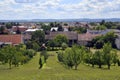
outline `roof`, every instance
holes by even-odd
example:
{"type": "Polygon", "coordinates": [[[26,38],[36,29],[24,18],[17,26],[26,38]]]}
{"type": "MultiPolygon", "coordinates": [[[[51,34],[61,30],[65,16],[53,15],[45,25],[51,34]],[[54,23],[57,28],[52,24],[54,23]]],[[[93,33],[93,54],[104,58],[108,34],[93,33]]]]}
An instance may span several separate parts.
{"type": "Polygon", "coordinates": [[[13,43],[11,44],[15,45],[19,44],[23,42],[22,37],[22,35],[0,35],[0,42],[9,43],[13,43]]]}
{"type": "Polygon", "coordinates": [[[100,36],[100,34],[94,34],[87,33],[83,34],[78,34],[78,41],[90,41],[97,36],[100,36]]]}
{"type": "Polygon", "coordinates": [[[103,34],[103,35],[109,32],[114,31],[112,32],[120,34],[120,30],[116,29],[107,29],[105,30],[87,30],[87,33],[96,34],[103,34]]]}
{"type": "Polygon", "coordinates": [[[43,29],[39,29],[35,28],[37,29],[27,29],[26,32],[33,32],[38,30],[42,30],[43,29]]]}
{"type": "Polygon", "coordinates": [[[94,34],[105,34],[109,32],[108,30],[91,30],[87,29],[87,33],[94,34]]]}
{"type": "Polygon", "coordinates": [[[78,36],[79,35],[75,32],[50,32],[50,34],[46,35],[45,34],[45,39],[50,40],[54,39],[57,35],[61,34],[66,36],[69,40],[77,40],[78,36]]]}
{"type": "Polygon", "coordinates": [[[23,38],[26,40],[30,40],[32,36],[32,35],[26,33],[26,34],[23,35],[23,38]]]}
{"type": "Polygon", "coordinates": [[[16,27],[18,26],[13,26],[12,29],[12,31],[17,32],[15,31],[20,30],[20,32],[23,32],[27,30],[29,28],[22,26],[20,26],[16,27]]]}
{"type": "Polygon", "coordinates": [[[55,31],[53,30],[58,31],[58,27],[52,27],[50,31],[55,31]]]}

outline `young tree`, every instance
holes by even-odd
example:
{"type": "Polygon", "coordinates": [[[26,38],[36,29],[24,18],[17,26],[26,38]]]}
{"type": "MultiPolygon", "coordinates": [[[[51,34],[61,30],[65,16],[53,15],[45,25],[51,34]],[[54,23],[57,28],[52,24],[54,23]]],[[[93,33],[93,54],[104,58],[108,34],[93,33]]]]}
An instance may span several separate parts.
{"type": "Polygon", "coordinates": [[[4,47],[4,52],[6,56],[7,61],[9,64],[9,65],[10,70],[13,62],[14,57],[17,51],[16,51],[15,47],[13,47],[9,45],[9,46],[4,47]]]}
{"type": "Polygon", "coordinates": [[[45,60],[44,57],[45,56],[41,56],[39,60],[39,66],[40,64],[39,69],[41,69],[42,68],[44,63],[45,63],[44,60],[45,60]]]}
{"type": "Polygon", "coordinates": [[[112,62],[114,63],[114,67],[117,62],[118,60],[117,50],[113,49],[111,53],[112,55],[112,62]]]}
{"type": "Polygon", "coordinates": [[[81,62],[82,60],[82,58],[83,50],[78,48],[77,46],[73,46],[72,48],[73,54],[73,60],[75,68],[76,71],[78,66],[81,62]]]}
{"type": "Polygon", "coordinates": [[[62,49],[65,50],[68,46],[66,43],[62,43],[62,49]]]}
{"type": "Polygon", "coordinates": [[[103,50],[104,55],[102,56],[104,56],[104,60],[108,67],[109,70],[112,62],[112,57],[111,53],[112,47],[110,43],[106,43],[105,45],[104,43],[103,50]]]}
{"type": "Polygon", "coordinates": [[[44,62],[46,63],[47,58],[48,60],[48,55],[46,50],[42,50],[44,51],[41,51],[41,56],[44,56],[44,62]]]}
{"type": "Polygon", "coordinates": [[[104,62],[103,56],[103,52],[101,51],[95,51],[94,55],[95,59],[95,64],[96,64],[100,67],[98,68],[102,68],[102,66],[104,62]]]}
{"type": "Polygon", "coordinates": [[[63,54],[64,54],[63,51],[59,51],[57,55],[57,57],[59,62],[63,62],[63,57],[64,59],[63,54]]]}
{"type": "Polygon", "coordinates": [[[78,46],[75,45],[71,48],[69,48],[65,49],[65,53],[59,53],[58,56],[58,60],[61,61],[70,68],[73,68],[74,65],[75,69],[76,71],[78,66],[80,63],[81,63],[83,55],[83,52],[82,47],[80,50],[78,46]]]}
{"type": "Polygon", "coordinates": [[[73,53],[72,49],[68,48],[64,51],[66,52],[63,54],[63,63],[70,68],[73,68],[74,64],[73,59],[73,53]]]}

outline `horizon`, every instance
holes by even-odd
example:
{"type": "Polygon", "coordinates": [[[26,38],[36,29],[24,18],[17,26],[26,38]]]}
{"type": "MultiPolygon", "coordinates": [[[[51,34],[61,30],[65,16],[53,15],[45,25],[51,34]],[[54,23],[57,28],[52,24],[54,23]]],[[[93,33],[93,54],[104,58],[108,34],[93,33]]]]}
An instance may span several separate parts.
{"type": "Polygon", "coordinates": [[[120,18],[120,0],[87,0],[68,0],[70,1],[62,0],[8,0],[0,0],[0,20],[23,20],[25,19],[29,20],[34,19],[82,19],[86,18],[89,19],[99,19],[104,18],[102,19],[115,18],[120,18]]]}
{"type": "Polygon", "coordinates": [[[59,19],[55,18],[57,19],[53,18],[50,18],[46,19],[48,18],[44,19],[43,18],[39,19],[35,18],[37,19],[32,18],[34,19],[0,19],[2,21],[3,20],[7,20],[5,21],[9,20],[7,21],[12,20],[88,20],[86,19],[90,20],[88,19],[93,20],[102,20],[115,19],[120,19],[120,18],[57,18],[59,19]]]}

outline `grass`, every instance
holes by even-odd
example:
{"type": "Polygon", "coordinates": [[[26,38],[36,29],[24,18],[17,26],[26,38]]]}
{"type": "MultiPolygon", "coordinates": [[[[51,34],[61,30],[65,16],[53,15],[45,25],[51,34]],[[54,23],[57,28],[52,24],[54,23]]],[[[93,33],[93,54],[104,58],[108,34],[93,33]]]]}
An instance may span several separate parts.
{"type": "Polygon", "coordinates": [[[49,54],[55,54],[50,56],[49,57],[46,64],[44,65],[42,69],[38,69],[39,65],[38,64],[39,57],[39,53],[28,63],[17,68],[8,69],[8,65],[0,65],[0,80],[120,80],[120,67],[116,66],[112,66],[111,69],[112,70],[107,70],[106,67],[107,69],[106,65],[103,69],[96,68],[98,67],[93,68],[90,66],[84,64],[80,64],[78,68],[78,70],[71,69],[67,69],[61,64],[57,61],[57,57],[55,52],[49,52],[49,54]]]}

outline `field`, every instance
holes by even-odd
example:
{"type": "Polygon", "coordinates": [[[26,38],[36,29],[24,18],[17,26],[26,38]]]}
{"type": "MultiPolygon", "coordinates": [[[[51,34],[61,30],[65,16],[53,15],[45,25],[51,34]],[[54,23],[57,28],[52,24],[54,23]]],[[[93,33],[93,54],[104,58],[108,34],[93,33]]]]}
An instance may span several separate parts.
{"type": "Polygon", "coordinates": [[[7,64],[5,65],[0,65],[0,80],[120,80],[120,67],[116,66],[112,66],[111,69],[112,70],[107,70],[107,68],[105,65],[104,68],[100,69],[97,67],[93,68],[90,66],[84,64],[80,64],[78,68],[78,70],[70,69],[66,69],[62,64],[57,61],[57,57],[55,52],[49,52],[49,54],[54,54],[50,56],[49,57],[46,64],[44,65],[42,69],[38,69],[39,65],[38,66],[39,56],[40,58],[39,53],[28,63],[24,65],[20,65],[22,66],[15,68],[14,66],[12,69],[8,69],[8,65],[7,64]]]}

